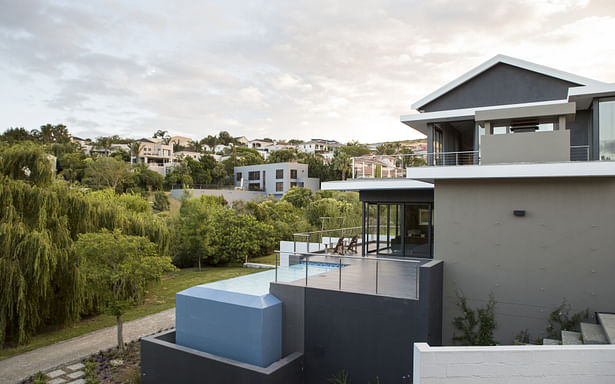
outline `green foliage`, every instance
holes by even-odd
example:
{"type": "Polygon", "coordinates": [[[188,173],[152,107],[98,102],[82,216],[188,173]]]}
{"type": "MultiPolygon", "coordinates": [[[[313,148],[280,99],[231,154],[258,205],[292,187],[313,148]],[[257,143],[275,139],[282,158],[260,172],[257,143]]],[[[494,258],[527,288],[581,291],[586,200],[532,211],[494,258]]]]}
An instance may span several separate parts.
{"type": "Polygon", "coordinates": [[[115,192],[120,192],[124,190],[124,183],[128,181],[131,176],[130,172],[128,170],[128,166],[124,161],[109,157],[100,157],[88,163],[84,173],[83,183],[94,189],[112,188],[115,192]]]}
{"type": "Polygon", "coordinates": [[[81,272],[80,262],[71,251],[73,243],[79,234],[117,228],[130,235],[144,236],[156,244],[158,251],[164,254],[168,249],[169,232],[163,219],[127,208],[126,198],[112,195],[102,199],[99,195],[72,189],[63,182],[41,187],[2,176],[0,180],[0,245],[0,277],[5,287],[0,298],[0,344],[25,342],[35,332],[48,325],[69,323],[78,319],[81,314],[93,313],[94,307],[86,305],[84,288],[86,276],[81,272]]]}
{"type": "Polygon", "coordinates": [[[154,193],[154,197],[153,208],[159,212],[168,210],[170,205],[167,195],[163,192],[162,191],[158,191],[154,193]]]}
{"type": "Polygon", "coordinates": [[[331,167],[320,154],[300,153],[298,162],[304,164],[308,164],[308,176],[311,177],[319,178],[321,182],[333,180],[335,179],[334,171],[331,168],[331,167]]]}
{"type": "Polygon", "coordinates": [[[289,149],[283,149],[281,150],[274,151],[269,154],[269,156],[266,162],[271,164],[276,163],[291,162],[297,159],[297,155],[296,151],[289,149]]]}
{"type": "Polygon", "coordinates": [[[190,174],[190,169],[186,163],[182,161],[182,163],[175,165],[171,171],[166,174],[165,181],[165,185],[169,186],[176,185],[188,185],[193,184],[193,180],[190,174]]]}
{"type": "Polygon", "coordinates": [[[53,174],[49,157],[43,150],[41,146],[31,143],[27,143],[16,144],[9,147],[0,147],[0,174],[5,175],[12,179],[25,181],[32,184],[42,186],[47,185],[52,182],[53,174]]]}
{"type": "Polygon", "coordinates": [[[138,304],[142,301],[147,284],[159,280],[162,273],[175,270],[168,256],[159,256],[157,246],[146,238],[141,236],[123,235],[119,229],[112,232],[106,231],[98,233],[90,233],[80,234],[73,246],[73,250],[78,263],[82,264],[81,272],[86,278],[85,300],[96,310],[108,308],[114,316],[121,316],[128,305],[138,304]]]}
{"type": "Polygon", "coordinates": [[[336,373],[332,378],[328,379],[329,382],[333,384],[350,384],[351,382],[348,372],[345,370],[341,370],[336,373]]]}
{"type": "Polygon", "coordinates": [[[525,344],[530,344],[531,342],[531,336],[528,330],[529,329],[525,329],[521,331],[514,337],[514,344],[524,345],[525,344]]]}
{"type": "Polygon", "coordinates": [[[78,152],[80,153],[67,153],[58,158],[57,166],[58,174],[66,180],[70,182],[81,182],[85,173],[85,169],[88,164],[87,158],[85,154],[78,152]]]}
{"type": "Polygon", "coordinates": [[[562,330],[573,331],[579,331],[581,322],[589,319],[589,308],[573,314],[570,314],[571,307],[564,298],[562,304],[553,311],[550,314],[548,321],[548,326],[546,330],[548,338],[558,338],[562,330]]]}
{"type": "Polygon", "coordinates": [[[30,383],[35,384],[44,384],[48,383],[48,380],[46,375],[41,372],[39,372],[33,376],[32,377],[30,383]]]}
{"type": "Polygon", "coordinates": [[[96,365],[92,358],[88,358],[84,363],[84,373],[85,373],[84,377],[86,384],[98,384],[99,382],[96,372],[96,365]]]}
{"type": "Polygon", "coordinates": [[[133,191],[137,192],[150,191],[154,191],[161,190],[164,182],[163,176],[156,172],[149,169],[146,164],[140,163],[134,165],[132,175],[129,181],[130,187],[133,191]]]}
{"type": "Polygon", "coordinates": [[[483,346],[494,345],[497,343],[493,337],[493,333],[497,325],[495,319],[495,300],[492,293],[489,296],[489,300],[487,304],[484,308],[479,308],[475,311],[468,306],[466,298],[462,294],[458,292],[458,301],[457,306],[462,310],[462,316],[454,317],[453,324],[456,329],[461,332],[460,336],[455,335],[452,339],[462,345],[471,346],[483,346]]]}
{"type": "Polygon", "coordinates": [[[67,128],[65,125],[59,124],[57,125],[47,124],[40,127],[40,131],[34,134],[40,137],[38,138],[44,143],[66,143],[70,142],[70,136],[67,128]]]}
{"type": "Polygon", "coordinates": [[[289,190],[282,196],[281,201],[286,201],[290,203],[294,206],[298,208],[304,208],[308,206],[312,201],[312,191],[308,188],[293,187],[289,190]]]}
{"type": "Polygon", "coordinates": [[[10,128],[0,135],[0,141],[4,141],[11,145],[17,143],[25,141],[37,141],[38,137],[30,132],[21,127],[18,128],[10,128]]]}

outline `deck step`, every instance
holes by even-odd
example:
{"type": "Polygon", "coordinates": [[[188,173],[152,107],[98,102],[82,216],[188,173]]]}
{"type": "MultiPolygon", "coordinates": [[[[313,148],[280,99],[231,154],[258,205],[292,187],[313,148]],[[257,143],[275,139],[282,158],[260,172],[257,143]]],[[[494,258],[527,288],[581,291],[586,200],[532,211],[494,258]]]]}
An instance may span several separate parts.
{"type": "Polygon", "coordinates": [[[607,344],[608,342],[604,331],[602,326],[598,324],[588,323],[581,323],[581,333],[583,337],[583,344],[607,344]]]}
{"type": "Polygon", "coordinates": [[[543,345],[560,345],[560,340],[552,339],[545,338],[544,340],[543,338],[543,345]]]}
{"type": "Polygon", "coordinates": [[[561,331],[562,343],[564,345],[574,345],[583,344],[581,340],[581,333],[577,332],[569,331],[561,331]]]}
{"type": "Polygon", "coordinates": [[[615,344],[615,314],[598,313],[598,319],[604,330],[608,343],[615,344]]]}

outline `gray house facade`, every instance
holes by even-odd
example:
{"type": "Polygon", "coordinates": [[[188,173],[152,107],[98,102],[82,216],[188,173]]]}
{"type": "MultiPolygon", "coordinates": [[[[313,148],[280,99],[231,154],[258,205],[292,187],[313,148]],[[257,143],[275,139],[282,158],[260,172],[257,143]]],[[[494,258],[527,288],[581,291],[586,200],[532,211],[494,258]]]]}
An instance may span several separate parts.
{"type": "Polygon", "coordinates": [[[234,168],[234,174],[235,186],[243,188],[252,191],[262,191],[269,195],[280,197],[292,187],[303,187],[308,188],[315,192],[320,189],[320,180],[317,178],[312,178],[308,177],[308,165],[306,164],[288,162],[286,163],[278,163],[243,166],[234,168]]]}
{"type": "Polygon", "coordinates": [[[503,344],[511,343],[516,335],[527,329],[533,338],[545,337],[549,314],[565,301],[574,313],[588,308],[592,317],[594,312],[615,312],[615,303],[612,299],[615,239],[612,235],[615,231],[615,161],[615,84],[605,83],[524,61],[499,55],[413,104],[418,113],[400,116],[403,123],[426,134],[428,138],[428,153],[423,162],[406,167],[404,179],[356,179],[345,182],[323,183],[322,189],[358,190],[364,204],[363,245],[365,255],[433,258],[443,262],[443,344],[452,344],[455,333],[452,320],[459,315],[458,294],[463,294],[473,308],[485,305],[492,293],[496,301],[496,339],[503,344]]]}

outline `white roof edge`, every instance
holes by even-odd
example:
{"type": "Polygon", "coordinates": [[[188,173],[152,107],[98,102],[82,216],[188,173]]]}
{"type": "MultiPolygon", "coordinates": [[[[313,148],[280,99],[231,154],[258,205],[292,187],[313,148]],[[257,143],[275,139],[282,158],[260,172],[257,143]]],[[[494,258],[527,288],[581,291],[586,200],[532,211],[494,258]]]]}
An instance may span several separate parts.
{"type": "Polygon", "coordinates": [[[611,92],[615,92],[615,83],[604,83],[600,84],[594,84],[585,86],[573,87],[569,88],[568,93],[568,97],[575,96],[579,96],[596,94],[603,93],[611,92]]]}
{"type": "Polygon", "coordinates": [[[321,182],[321,190],[346,191],[375,190],[417,189],[433,189],[433,184],[416,180],[404,178],[379,179],[373,178],[375,179],[355,179],[343,181],[337,181],[321,182]]]}
{"type": "Polygon", "coordinates": [[[417,180],[432,182],[439,180],[482,179],[530,178],[555,178],[578,177],[615,177],[615,161],[592,161],[588,162],[574,162],[540,163],[503,164],[485,165],[451,166],[407,168],[408,177],[417,180]]]}
{"type": "Polygon", "coordinates": [[[580,76],[567,72],[527,61],[504,55],[499,54],[462,75],[421,99],[412,104],[411,107],[416,110],[480,74],[499,63],[503,63],[549,76],[583,85],[599,85],[604,83],[596,80],[580,76]]]}
{"type": "Polygon", "coordinates": [[[474,118],[476,111],[486,111],[502,109],[528,107],[532,107],[550,105],[567,104],[569,101],[565,98],[560,100],[551,100],[535,102],[512,104],[500,105],[460,109],[437,111],[403,115],[400,116],[400,121],[402,122],[425,121],[423,120],[442,119],[472,117],[474,118]]]}

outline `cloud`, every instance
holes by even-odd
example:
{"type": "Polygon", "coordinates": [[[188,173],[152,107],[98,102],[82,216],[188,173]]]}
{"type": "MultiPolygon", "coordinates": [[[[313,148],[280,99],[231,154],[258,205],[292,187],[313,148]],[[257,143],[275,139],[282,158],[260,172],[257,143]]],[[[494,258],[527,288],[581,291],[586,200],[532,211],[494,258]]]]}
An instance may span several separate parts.
{"type": "Polygon", "coordinates": [[[407,2],[400,0],[333,1],[272,1],[210,3],[106,0],[92,3],[72,1],[0,1],[0,81],[0,114],[16,124],[32,129],[51,119],[69,122],[69,127],[86,136],[89,130],[148,137],[158,128],[198,138],[226,129],[235,135],[293,138],[325,137],[346,141],[353,139],[365,141],[412,138],[421,136],[399,122],[399,115],[409,113],[411,103],[498,53],[502,53],[606,81],[615,81],[615,49],[595,36],[609,36],[615,28],[615,2],[604,0],[516,0],[497,2],[490,0],[438,0],[407,2]]]}

